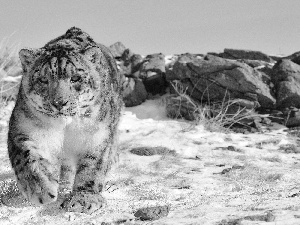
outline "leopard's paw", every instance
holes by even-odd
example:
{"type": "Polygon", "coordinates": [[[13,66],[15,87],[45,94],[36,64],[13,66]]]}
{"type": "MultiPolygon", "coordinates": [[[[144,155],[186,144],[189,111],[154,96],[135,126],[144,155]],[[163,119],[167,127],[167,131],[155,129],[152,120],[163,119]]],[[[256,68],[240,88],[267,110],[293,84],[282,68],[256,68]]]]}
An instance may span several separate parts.
{"type": "Polygon", "coordinates": [[[61,207],[67,211],[73,212],[77,212],[82,213],[91,214],[96,211],[105,206],[105,199],[102,197],[100,193],[84,192],[73,192],[65,199],[61,205],[61,207]]]}

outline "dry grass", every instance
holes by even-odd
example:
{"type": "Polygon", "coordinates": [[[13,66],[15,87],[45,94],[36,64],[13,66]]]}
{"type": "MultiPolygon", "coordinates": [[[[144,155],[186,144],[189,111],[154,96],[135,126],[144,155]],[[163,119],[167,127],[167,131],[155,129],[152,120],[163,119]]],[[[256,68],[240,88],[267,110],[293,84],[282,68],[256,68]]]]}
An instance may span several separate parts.
{"type": "Polygon", "coordinates": [[[192,99],[187,93],[187,88],[184,88],[181,84],[177,82],[172,83],[173,88],[178,96],[180,100],[178,106],[179,112],[177,112],[178,117],[180,117],[180,113],[181,105],[184,101],[188,105],[190,109],[191,117],[195,119],[195,125],[201,124],[209,131],[216,132],[229,132],[230,128],[234,125],[239,124],[244,125],[241,121],[245,119],[253,117],[251,114],[252,110],[247,110],[247,108],[238,106],[238,100],[228,100],[226,92],[222,102],[217,102],[206,104],[201,104],[192,99]],[[236,108],[235,111],[231,109],[236,108]]]}
{"type": "Polygon", "coordinates": [[[0,109],[7,105],[8,101],[15,99],[18,89],[21,78],[21,74],[22,70],[20,62],[18,55],[19,47],[17,44],[10,44],[9,37],[1,40],[0,44],[0,109]]]}

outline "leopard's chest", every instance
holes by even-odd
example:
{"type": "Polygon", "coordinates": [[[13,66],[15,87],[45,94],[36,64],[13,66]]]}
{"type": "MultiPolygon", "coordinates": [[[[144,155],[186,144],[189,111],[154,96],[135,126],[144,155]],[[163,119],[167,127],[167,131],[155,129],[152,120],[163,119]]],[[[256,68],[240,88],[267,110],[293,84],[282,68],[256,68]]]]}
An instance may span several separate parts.
{"type": "Polygon", "coordinates": [[[87,152],[91,152],[97,150],[102,143],[109,138],[109,131],[108,124],[104,122],[95,121],[88,118],[81,119],[74,117],[69,117],[64,119],[65,126],[63,132],[63,140],[62,149],[65,154],[68,154],[69,152],[83,154],[87,152]]]}

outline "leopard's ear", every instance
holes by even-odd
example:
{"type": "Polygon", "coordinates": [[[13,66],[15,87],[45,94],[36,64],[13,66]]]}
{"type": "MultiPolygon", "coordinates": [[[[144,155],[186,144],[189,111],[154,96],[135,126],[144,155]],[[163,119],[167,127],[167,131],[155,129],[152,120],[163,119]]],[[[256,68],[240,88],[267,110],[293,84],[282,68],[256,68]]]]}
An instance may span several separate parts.
{"type": "Polygon", "coordinates": [[[32,66],[34,63],[37,57],[39,51],[36,49],[22,49],[19,51],[19,55],[24,72],[28,71],[32,66]]]}
{"type": "Polygon", "coordinates": [[[101,54],[100,55],[101,50],[97,47],[90,47],[92,48],[88,48],[84,53],[84,56],[90,61],[93,63],[98,63],[100,62],[101,54]]]}

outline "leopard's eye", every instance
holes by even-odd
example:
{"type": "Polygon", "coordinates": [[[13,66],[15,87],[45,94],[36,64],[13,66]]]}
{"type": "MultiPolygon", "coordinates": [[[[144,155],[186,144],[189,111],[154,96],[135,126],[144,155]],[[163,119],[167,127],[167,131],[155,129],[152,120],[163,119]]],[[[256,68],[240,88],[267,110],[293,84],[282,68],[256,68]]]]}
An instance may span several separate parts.
{"type": "Polygon", "coordinates": [[[48,84],[48,80],[47,77],[40,77],[39,76],[38,81],[43,84],[48,84]]]}
{"type": "Polygon", "coordinates": [[[80,82],[81,80],[81,76],[77,75],[75,75],[71,77],[71,82],[75,83],[76,82],[80,82]]]}

